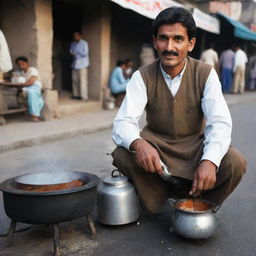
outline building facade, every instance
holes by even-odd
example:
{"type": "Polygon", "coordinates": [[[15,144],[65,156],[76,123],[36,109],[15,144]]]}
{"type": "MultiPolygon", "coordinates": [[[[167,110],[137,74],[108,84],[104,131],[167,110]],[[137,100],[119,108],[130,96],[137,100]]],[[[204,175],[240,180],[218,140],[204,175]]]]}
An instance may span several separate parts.
{"type": "Polygon", "coordinates": [[[27,56],[31,64],[39,69],[41,75],[44,88],[57,90],[60,97],[71,91],[71,57],[69,54],[69,48],[72,38],[73,31],[81,31],[84,39],[88,42],[90,54],[90,64],[88,72],[88,80],[89,100],[94,101],[101,102],[104,90],[108,85],[109,74],[118,59],[130,58],[135,60],[136,67],[139,65],[139,55],[142,44],[151,42],[151,20],[129,10],[122,8],[108,0],[96,0],[92,1],[74,0],[10,0],[8,1],[0,0],[0,28],[6,36],[13,62],[19,56],[27,56]]]}
{"type": "MultiPolygon", "coordinates": [[[[5,35],[10,49],[12,60],[19,56],[27,56],[31,64],[35,66],[39,69],[41,75],[44,88],[50,89],[58,91],[59,98],[71,95],[71,57],[69,53],[69,48],[72,38],[73,31],[81,31],[85,40],[89,43],[90,59],[90,66],[88,72],[88,83],[89,99],[102,105],[102,101],[104,92],[108,86],[109,75],[117,60],[128,58],[134,59],[135,67],[139,67],[140,63],[140,54],[143,43],[150,44],[152,40],[152,35],[151,26],[152,20],[128,9],[123,8],[109,0],[96,0],[92,1],[76,0],[0,0],[0,28],[5,35]]],[[[199,57],[204,47],[204,43],[205,32],[199,29],[198,35],[199,39],[192,57],[199,57]]],[[[222,40],[222,36],[207,33],[206,41],[214,41],[222,40]]],[[[202,6],[202,10],[209,8],[209,1],[197,1],[197,6],[202,6]]],[[[190,1],[180,1],[180,3],[186,3],[190,1]]]]}

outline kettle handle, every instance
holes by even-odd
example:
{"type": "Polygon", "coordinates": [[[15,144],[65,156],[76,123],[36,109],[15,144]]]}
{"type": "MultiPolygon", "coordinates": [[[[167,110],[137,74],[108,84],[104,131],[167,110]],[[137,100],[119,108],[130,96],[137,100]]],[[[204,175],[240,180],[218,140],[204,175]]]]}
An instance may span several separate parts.
{"type": "Polygon", "coordinates": [[[121,172],[118,170],[116,169],[112,171],[111,174],[112,177],[117,177],[121,176],[121,172]],[[118,175],[114,173],[117,172],[118,172],[118,175]]]}
{"type": "Polygon", "coordinates": [[[215,205],[217,206],[213,207],[212,212],[215,213],[220,209],[222,205],[215,205]]]}

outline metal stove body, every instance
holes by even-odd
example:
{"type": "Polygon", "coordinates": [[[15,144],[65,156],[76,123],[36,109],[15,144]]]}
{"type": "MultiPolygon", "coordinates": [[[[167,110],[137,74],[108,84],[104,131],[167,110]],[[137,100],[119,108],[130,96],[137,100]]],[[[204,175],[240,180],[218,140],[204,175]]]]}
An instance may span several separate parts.
{"type": "MultiPolygon", "coordinates": [[[[96,231],[91,214],[96,204],[97,198],[97,186],[99,182],[99,178],[93,174],[80,172],[51,172],[49,176],[56,175],[58,182],[53,177],[48,177],[48,183],[42,178],[39,183],[55,184],[59,182],[65,183],[73,180],[74,179],[78,179],[84,182],[84,185],[63,190],[57,191],[46,191],[42,192],[26,191],[17,188],[17,183],[24,179],[24,175],[12,178],[5,181],[0,184],[0,189],[3,193],[4,205],[7,216],[11,219],[11,223],[7,238],[10,244],[11,242],[15,231],[16,223],[19,222],[31,224],[52,224],[54,232],[53,240],[54,242],[54,256],[60,256],[59,223],[76,219],[81,217],[86,216],[88,221],[89,226],[93,235],[95,235],[96,231]],[[66,178],[60,179],[60,175],[66,178]]],[[[32,185],[34,173],[32,174],[26,174],[28,183],[28,185],[32,185]]],[[[42,176],[47,176],[50,172],[41,172],[42,176]]],[[[38,181],[33,181],[39,186],[38,181]]]]}

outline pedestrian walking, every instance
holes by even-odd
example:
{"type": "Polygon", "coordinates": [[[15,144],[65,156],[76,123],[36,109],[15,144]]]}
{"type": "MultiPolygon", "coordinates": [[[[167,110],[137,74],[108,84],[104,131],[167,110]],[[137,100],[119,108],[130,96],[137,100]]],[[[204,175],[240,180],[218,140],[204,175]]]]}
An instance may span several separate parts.
{"type": "Polygon", "coordinates": [[[219,63],[220,68],[221,78],[222,89],[224,93],[229,93],[232,88],[233,75],[234,61],[235,55],[232,49],[230,48],[229,48],[225,50],[221,55],[219,63]]]}
{"type": "Polygon", "coordinates": [[[70,50],[70,54],[71,54],[73,58],[72,67],[71,65],[72,71],[72,86],[73,98],[78,99],[84,100],[88,100],[88,71],[87,69],[89,65],[89,50],[88,43],[84,40],[82,38],[81,32],[75,32],[73,35],[73,40],[75,40],[71,43],[70,50]]]}
{"type": "Polygon", "coordinates": [[[233,87],[233,93],[238,93],[242,94],[244,93],[245,83],[245,74],[246,64],[248,61],[247,55],[246,54],[241,48],[238,44],[237,46],[236,44],[235,49],[234,67],[233,70],[234,74],[233,87]]]}

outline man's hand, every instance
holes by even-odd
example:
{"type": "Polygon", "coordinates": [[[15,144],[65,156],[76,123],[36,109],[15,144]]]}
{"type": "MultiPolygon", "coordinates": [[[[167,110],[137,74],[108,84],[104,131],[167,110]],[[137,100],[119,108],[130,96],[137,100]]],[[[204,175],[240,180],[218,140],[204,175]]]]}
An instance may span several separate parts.
{"type": "Polygon", "coordinates": [[[145,169],[145,171],[155,173],[155,172],[160,173],[162,173],[162,168],[160,164],[160,157],[157,150],[149,143],[146,140],[142,139],[138,139],[133,142],[132,143],[130,148],[136,152],[136,158],[137,162],[141,167],[145,169]]]}
{"type": "Polygon", "coordinates": [[[202,191],[209,190],[213,188],[216,182],[216,165],[211,162],[212,161],[207,160],[203,160],[198,167],[195,172],[194,177],[192,188],[189,194],[195,196],[199,196],[202,191]]]}

